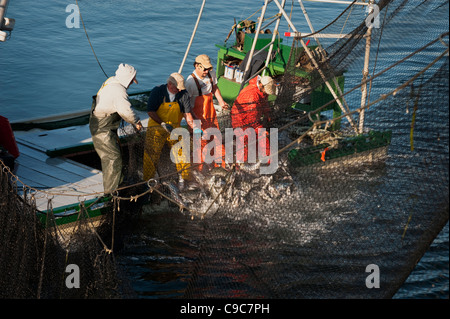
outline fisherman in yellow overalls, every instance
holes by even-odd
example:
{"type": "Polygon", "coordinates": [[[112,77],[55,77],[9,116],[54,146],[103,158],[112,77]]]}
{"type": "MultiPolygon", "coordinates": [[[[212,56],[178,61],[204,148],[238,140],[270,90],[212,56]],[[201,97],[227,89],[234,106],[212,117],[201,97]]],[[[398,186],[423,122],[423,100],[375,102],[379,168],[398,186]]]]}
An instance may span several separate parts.
{"type": "MultiPolygon", "coordinates": [[[[143,170],[144,180],[148,180],[154,177],[162,149],[166,142],[172,147],[179,141],[170,139],[170,134],[173,129],[179,127],[184,114],[189,127],[196,133],[201,130],[194,127],[193,118],[191,114],[191,106],[190,97],[188,93],[185,89],[183,76],[178,73],[172,73],[169,77],[166,84],[153,88],[148,101],[147,110],[150,118],[149,120],[144,151],[143,170]]],[[[176,161],[176,166],[183,180],[189,180],[190,154],[179,149],[178,154],[173,154],[176,161]]]]}

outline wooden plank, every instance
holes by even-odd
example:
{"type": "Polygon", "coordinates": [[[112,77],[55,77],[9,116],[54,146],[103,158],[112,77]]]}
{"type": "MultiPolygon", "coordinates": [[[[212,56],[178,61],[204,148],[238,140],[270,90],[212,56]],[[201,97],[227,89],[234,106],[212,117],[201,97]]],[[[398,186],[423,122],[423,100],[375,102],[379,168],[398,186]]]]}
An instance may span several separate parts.
{"type": "MultiPolygon", "coordinates": [[[[41,211],[47,210],[47,205],[48,199],[52,200],[53,209],[69,205],[78,205],[78,202],[97,198],[103,195],[103,186],[101,182],[89,188],[84,187],[76,189],[76,185],[68,183],[66,184],[62,184],[53,188],[43,187],[39,188],[34,184],[36,183],[25,178],[20,178],[21,182],[25,182],[27,186],[34,186],[34,189],[29,190],[27,196],[30,197],[32,193],[36,202],[37,209],[41,211]]],[[[19,196],[23,196],[23,189],[19,181],[17,184],[19,196]]]]}
{"type": "Polygon", "coordinates": [[[44,152],[48,150],[59,149],[86,144],[91,144],[92,140],[88,125],[84,125],[80,126],[70,127],[48,131],[34,132],[26,134],[22,134],[16,137],[17,142],[44,152]]]}
{"type": "Polygon", "coordinates": [[[28,182],[27,186],[35,188],[45,188],[49,193],[51,188],[55,192],[70,192],[76,194],[86,194],[103,191],[102,179],[102,175],[100,174],[93,175],[89,177],[83,177],[76,175],[74,180],[67,177],[74,177],[72,176],[57,175],[52,171],[56,167],[47,166],[41,170],[38,170],[19,164],[17,168],[16,174],[21,181],[26,182],[22,179],[26,179],[28,182]]]}
{"type": "Polygon", "coordinates": [[[33,169],[22,165],[20,165],[17,169],[16,173],[20,180],[22,176],[28,177],[27,178],[32,181],[33,184],[27,186],[34,187],[36,182],[36,184],[44,185],[46,188],[50,188],[57,187],[61,185],[66,183],[65,181],[51,176],[46,175],[48,174],[33,169]]]}
{"type": "MultiPolygon", "coordinates": [[[[43,152],[59,150],[83,146],[88,146],[92,145],[92,139],[88,124],[84,125],[74,126],[51,130],[43,130],[36,132],[21,133],[15,136],[17,143],[30,147],[43,152]]],[[[142,125],[147,127],[148,123],[148,116],[145,112],[139,111],[135,111],[141,119],[142,125]]],[[[125,131],[130,133],[130,124],[126,123],[125,126],[125,131]]],[[[119,129],[119,136],[124,135],[123,130],[119,129]]]]}
{"type": "Polygon", "coordinates": [[[80,200],[88,200],[102,195],[103,189],[102,173],[98,170],[66,158],[49,158],[45,153],[29,147],[23,144],[19,143],[20,156],[16,160],[17,164],[16,169],[16,174],[21,182],[17,182],[19,194],[22,194],[22,189],[23,184],[38,191],[33,191],[36,202],[37,209],[41,211],[47,210],[48,200],[50,197],[54,209],[68,205],[74,205],[78,204],[80,200]]]}
{"type": "MultiPolygon", "coordinates": [[[[29,148],[24,146],[25,147],[20,147],[21,155],[15,160],[19,163],[18,168],[18,175],[23,177],[27,176],[26,168],[41,172],[45,172],[48,176],[53,177],[60,181],[72,184],[72,188],[78,189],[80,193],[82,188],[91,187],[93,192],[98,192],[102,183],[102,175],[101,171],[66,158],[49,158],[46,154],[29,148]],[[24,172],[19,171],[23,169],[24,172]]],[[[34,181],[39,183],[39,179],[35,177],[34,181]]],[[[31,179],[32,173],[28,179],[31,179]]]]}
{"type": "Polygon", "coordinates": [[[21,183],[25,183],[27,186],[38,190],[36,191],[32,191],[36,200],[37,209],[42,211],[47,209],[47,202],[48,198],[52,198],[53,208],[69,205],[76,204],[81,200],[88,200],[103,195],[103,184],[100,176],[94,176],[91,178],[86,178],[74,183],[66,183],[46,175],[45,173],[34,171],[26,167],[22,167],[17,173],[20,182],[17,183],[19,193],[22,194],[21,187],[21,183]],[[22,176],[28,176],[29,178],[23,177],[19,174],[26,174],[22,176]]]}
{"type": "MultiPolygon", "coordinates": [[[[53,158],[48,157],[45,153],[29,147],[18,142],[19,150],[21,154],[24,154],[36,159],[44,162],[52,166],[58,167],[65,170],[73,172],[81,176],[87,177],[92,175],[101,173],[101,171],[69,159],[57,157],[53,158]]],[[[18,159],[19,163],[21,157],[20,155],[18,159]]]]}
{"type": "MultiPolygon", "coordinates": [[[[41,161],[22,153],[16,161],[20,164],[19,171],[21,167],[26,167],[39,172],[45,172],[49,176],[54,177],[66,182],[71,182],[76,181],[80,179],[88,177],[88,174],[85,173],[82,175],[77,174],[71,170],[63,169],[59,167],[54,165],[50,165],[46,162],[41,161]]],[[[90,174],[91,176],[94,174],[90,174]]]]}
{"type": "Polygon", "coordinates": [[[20,174],[20,175],[16,173],[16,174],[19,179],[20,180],[16,182],[14,179],[14,181],[19,189],[18,190],[18,191],[21,195],[21,190],[22,186],[26,185],[29,186],[33,186],[36,188],[40,189],[44,189],[48,188],[46,185],[42,184],[37,181],[26,177],[26,175],[20,174]]]}

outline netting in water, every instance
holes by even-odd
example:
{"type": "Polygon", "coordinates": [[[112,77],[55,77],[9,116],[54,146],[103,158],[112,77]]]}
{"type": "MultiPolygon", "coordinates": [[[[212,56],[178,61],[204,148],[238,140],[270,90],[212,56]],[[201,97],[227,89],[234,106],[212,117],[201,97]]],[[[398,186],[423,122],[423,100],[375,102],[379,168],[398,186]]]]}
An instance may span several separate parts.
{"type": "Polygon", "coordinates": [[[125,203],[121,205],[119,201],[100,198],[89,204],[79,203],[80,209],[71,223],[58,224],[59,216],[53,211],[52,198],[48,199],[48,208],[45,214],[37,209],[34,191],[24,186],[20,196],[18,191],[22,186],[7,167],[2,165],[0,183],[1,204],[0,209],[0,232],[2,240],[0,247],[1,290],[0,297],[10,299],[39,299],[92,298],[96,299],[125,298],[131,295],[132,291],[117,265],[115,259],[114,248],[120,245],[120,235],[114,234],[114,230],[119,230],[118,226],[128,224],[140,211],[135,204],[125,203]],[[92,218],[88,209],[104,200],[110,208],[106,214],[92,218]],[[122,213],[116,216],[121,207],[122,213]]]}
{"type": "MultiPolygon", "coordinates": [[[[350,7],[321,33],[340,34],[344,25],[354,30],[335,43],[319,38],[320,46],[312,47],[320,72],[306,54],[299,37],[293,40],[291,54],[285,73],[277,77],[280,84],[277,97],[273,104],[269,127],[278,128],[279,166],[275,174],[263,175],[250,165],[227,171],[216,168],[194,175],[203,188],[178,193],[186,214],[201,217],[204,230],[192,277],[185,292],[184,297],[349,298],[392,297],[436,236],[448,220],[448,31],[447,18],[448,1],[434,2],[381,1],[378,5],[380,10],[380,27],[371,29],[371,56],[376,64],[371,64],[364,85],[367,89],[366,106],[361,106],[361,83],[368,27],[360,15],[352,16],[359,9],[350,7]],[[375,265],[379,270],[381,287],[369,290],[370,273],[375,265]],[[335,91],[338,103],[324,84],[326,80],[335,91]],[[441,15],[442,19],[430,18],[441,15]]],[[[231,125],[230,114],[223,113],[218,117],[223,129],[231,125]]]]}
{"type": "MultiPolygon", "coordinates": [[[[151,180],[143,180],[144,137],[129,133],[127,179],[134,187],[126,195],[112,194],[112,214],[98,230],[82,226],[90,221],[80,218],[76,232],[84,240],[61,244],[55,231],[47,231],[37,222],[30,197],[20,200],[4,168],[2,175],[1,225],[2,229],[1,287],[9,287],[1,292],[7,297],[71,297],[74,292],[61,288],[65,266],[72,263],[90,271],[85,276],[90,284],[75,292],[77,297],[126,297],[111,247],[118,233],[110,225],[118,226],[116,201],[125,198],[133,200],[150,195],[143,212],[151,216],[166,215],[174,208],[188,227],[196,230],[183,234],[196,243],[197,250],[189,252],[192,261],[181,296],[188,298],[239,297],[250,298],[390,298],[398,290],[435,237],[448,221],[449,108],[448,89],[448,1],[380,1],[379,27],[371,28],[371,62],[366,82],[362,82],[368,30],[363,11],[352,5],[319,33],[348,35],[335,42],[321,37],[316,45],[309,45],[313,59],[308,55],[301,37],[294,38],[285,74],[272,74],[279,83],[277,98],[270,102],[271,115],[266,127],[278,129],[277,171],[270,174],[260,174],[264,164],[230,163],[223,168],[205,164],[201,172],[195,164],[190,166],[191,178],[181,189],[178,173],[167,148],[162,150],[155,174],[151,180]],[[365,86],[367,95],[363,105],[361,94],[365,86]]],[[[221,112],[218,120],[222,131],[231,127],[230,113],[221,112]]],[[[120,208],[134,215],[141,205],[120,208]]]]}

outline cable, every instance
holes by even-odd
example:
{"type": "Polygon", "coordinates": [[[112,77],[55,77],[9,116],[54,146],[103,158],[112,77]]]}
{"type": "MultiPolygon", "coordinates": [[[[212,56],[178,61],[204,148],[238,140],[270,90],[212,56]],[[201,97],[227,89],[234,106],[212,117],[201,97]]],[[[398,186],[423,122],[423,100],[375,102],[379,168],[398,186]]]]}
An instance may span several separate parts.
{"type": "Polygon", "coordinates": [[[96,54],[94,49],[87,32],[84,22],[82,17],[80,8],[78,4],[78,1],[76,0],[76,4],[78,8],[80,18],[85,32],[86,36],[91,48],[94,55],[96,59],[98,64],[106,77],[107,78],[109,78],[105,71],[104,70],[96,54]]]}

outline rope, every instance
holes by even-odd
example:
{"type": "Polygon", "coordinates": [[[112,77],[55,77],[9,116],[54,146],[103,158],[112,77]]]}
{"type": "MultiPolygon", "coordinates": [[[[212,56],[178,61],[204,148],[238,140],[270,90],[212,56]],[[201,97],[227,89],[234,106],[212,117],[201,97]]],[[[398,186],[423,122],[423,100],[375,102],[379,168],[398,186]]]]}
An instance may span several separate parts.
{"type": "Polygon", "coordinates": [[[353,5],[348,15],[347,16],[347,17],[344,23],[340,32],[340,34],[341,36],[343,32],[346,25],[353,10],[353,5]]]}
{"type": "MultiPolygon", "coordinates": [[[[180,204],[173,199],[166,195],[162,192],[160,191],[155,187],[149,185],[149,188],[150,192],[156,191],[154,192],[156,192],[160,195],[165,198],[179,207],[180,211],[181,211],[184,209],[191,213],[198,215],[198,213],[188,208],[183,205],[180,204]]],[[[149,183],[151,181],[150,179],[149,183]]]]}
{"type": "MultiPolygon", "coordinates": [[[[376,66],[378,61],[378,57],[381,43],[381,40],[383,33],[386,21],[387,14],[389,7],[389,2],[386,7],[385,14],[383,19],[383,23],[381,29],[380,35],[378,43],[374,65],[373,69],[372,76],[375,74],[376,66]]],[[[370,99],[372,88],[373,81],[370,81],[369,86],[369,91],[368,95],[367,102],[370,103],[370,99]]]]}
{"type": "MultiPolygon", "coordinates": [[[[43,279],[44,275],[44,269],[46,253],[47,244],[48,232],[48,227],[47,229],[48,223],[48,217],[46,220],[46,227],[44,239],[44,245],[42,254],[42,258],[39,282],[38,287],[37,295],[37,299],[40,299],[40,296],[42,288],[43,279]]],[[[47,208],[51,211],[52,211],[52,206],[51,199],[49,199],[47,204],[47,208]]]]}
{"type": "MultiPolygon", "coordinates": [[[[410,127],[410,145],[411,151],[414,151],[414,138],[413,140],[414,133],[414,129],[416,117],[416,115],[419,103],[421,88],[422,90],[422,82],[415,97],[414,107],[413,110],[412,119],[410,127]]],[[[411,85],[411,96],[414,96],[415,94],[413,85],[411,85]]]]}
{"type": "MultiPolygon", "coordinates": [[[[333,25],[336,21],[340,19],[349,8],[353,7],[353,4],[358,1],[356,0],[355,0],[343,11],[331,22],[327,25],[317,31],[314,32],[307,35],[309,37],[310,37],[323,31],[329,27],[329,26],[333,25]]],[[[297,37],[300,39],[305,38],[303,37],[297,37]]]]}
{"type": "Polygon", "coordinates": [[[92,44],[89,37],[85,26],[84,21],[81,14],[81,10],[78,4],[78,0],[76,0],[76,5],[77,5],[80,17],[80,19],[82,23],[86,36],[96,60],[102,71],[106,77],[107,79],[108,77],[108,76],[104,70],[96,54],[92,44]]]}
{"type": "Polygon", "coordinates": [[[203,0],[203,2],[199,12],[195,26],[189,43],[183,59],[180,67],[178,73],[181,73],[186,59],[188,54],[196,32],[198,25],[200,21],[205,4],[206,0],[203,0]]]}

